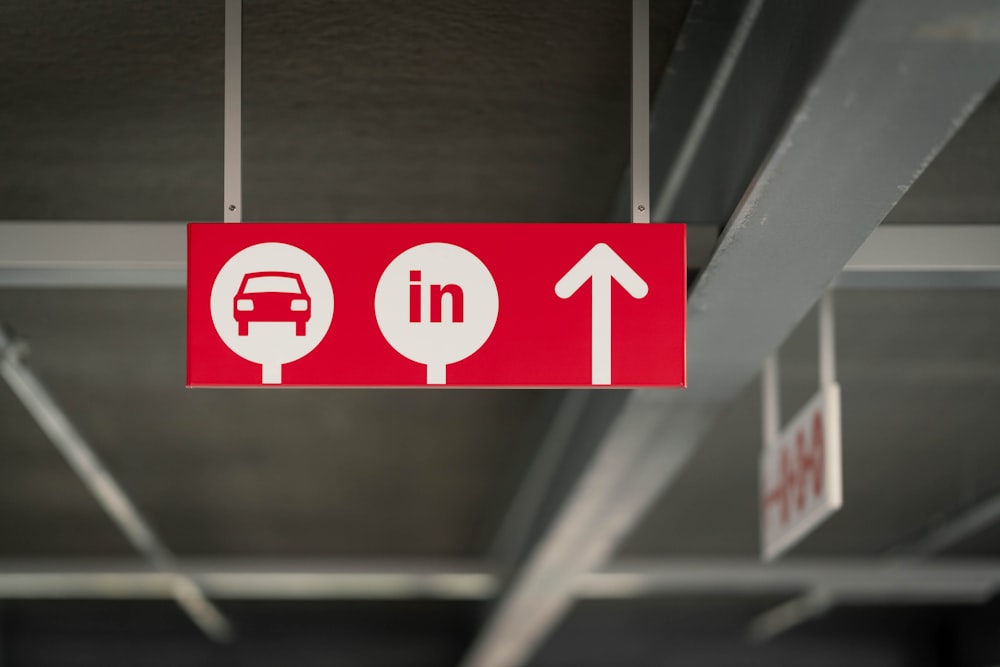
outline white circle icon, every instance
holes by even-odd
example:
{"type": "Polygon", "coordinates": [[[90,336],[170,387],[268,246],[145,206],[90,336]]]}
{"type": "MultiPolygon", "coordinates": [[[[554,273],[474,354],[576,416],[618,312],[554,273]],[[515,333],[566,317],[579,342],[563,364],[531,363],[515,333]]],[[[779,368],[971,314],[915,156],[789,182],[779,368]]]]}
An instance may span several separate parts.
{"type": "Polygon", "coordinates": [[[239,252],[229,259],[219,272],[212,287],[210,305],[213,322],[220,337],[231,350],[242,358],[262,365],[262,384],[281,384],[282,365],[299,359],[309,353],[323,340],[331,324],[334,306],[333,290],[325,270],[311,255],[292,245],[271,242],[254,245],[239,252]]]}
{"type": "Polygon", "coordinates": [[[446,365],[462,360],[479,350],[492,333],[498,316],[499,298],[495,281],[487,268],[478,257],[461,247],[445,243],[427,243],[410,248],[399,255],[385,269],[377,285],[374,307],[379,328],[390,345],[404,357],[427,366],[427,384],[446,384],[446,365]]]}

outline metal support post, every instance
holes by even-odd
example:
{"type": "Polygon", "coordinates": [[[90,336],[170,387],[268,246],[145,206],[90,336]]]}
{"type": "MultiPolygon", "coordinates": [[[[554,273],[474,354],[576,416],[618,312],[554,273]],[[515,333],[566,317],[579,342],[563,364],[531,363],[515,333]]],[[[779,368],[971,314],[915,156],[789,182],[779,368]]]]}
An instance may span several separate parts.
{"type": "Polygon", "coordinates": [[[779,368],[777,356],[777,351],[765,360],[762,373],[762,410],[763,440],[765,448],[773,447],[777,444],[781,426],[780,407],[780,391],[779,368]]]}
{"type": "Polygon", "coordinates": [[[818,314],[819,362],[819,376],[821,390],[825,390],[836,382],[835,331],[833,301],[832,290],[827,290],[819,301],[818,314]]]}
{"type": "Polygon", "coordinates": [[[242,72],[242,0],[226,0],[225,9],[225,68],[224,103],[224,222],[242,222],[242,171],[241,116],[242,72]]]}
{"type": "Polygon", "coordinates": [[[632,223],[650,223],[650,175],[650,154],[649,141],[650,119],[649,66],[649,0],[633,0],[632,23],[632,116],[631,131],[632,137],[631,160],[632,188],[632,223]]]}
{"type": "MultiPolygon", "coordinates": [[[[762,385],[762,438],[765,449],[777,444],[781,430],[780,388],[778,352],[776,351],[764,361],[761,378],[762,385]]],[[[827,290],[818,302],[818,337],[819,377],[820,391],[824,391],[836,383],[835,331],[832,290],[827,290]]]]}

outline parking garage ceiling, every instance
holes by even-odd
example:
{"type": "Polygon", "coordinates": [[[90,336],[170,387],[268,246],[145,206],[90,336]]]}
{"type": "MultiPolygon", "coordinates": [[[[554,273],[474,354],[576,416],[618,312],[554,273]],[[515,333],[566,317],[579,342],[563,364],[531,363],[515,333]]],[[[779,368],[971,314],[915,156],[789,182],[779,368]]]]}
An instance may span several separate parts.
{"type": "MultiPolygon", "coordinates": [[[[178,557],[465,563],[489,569],[512,565],[497,559],[496,536],[543,443],[546,421],[564,395],[553,391],[285,390],[268,392],[184,389],[184,291],[177,289],[0,288],[0,319],[30,344],[29,363],[178,557]]],[[[628,158],[630,74],[630,3],[614,0],[373,2],[245,1],[243,12],[244,219],[274,221],[599,221],[615,217],[628,158]]],[[[223,2],[45,2],[0,3],[0,221],[115,222],[217,220],[222,206],[223,2]]],[[[845,509],[794,552],[805,557],[883,557],[999,491],[1000,292],[959,290],[841,290],[836,293],[840,380],[844,391],[845,509]]],[[[253,639],[228,651],[210,646],[168,602],[21,601],[0,606],[0,665],[70,664],[85,649],[106,665],[135,649],[173,664],[230,660],[319,664],[318,654],[356,665],[458,664],[489,607],[470,601],[223,602],[253,639]],[[93,639],[121,640],[118,654],[93,639]]],[[[746,623],[788,595],[583,602],[542,646],[535,665],[666,664],[666,659],[785,664],[826,649],[834,664],[897,664],[922,652],[907,643],[916,631],[931,637],[954,610],[843,609],[758,654],[740,654],[746,623]],[[710,656],[692,638],[722,638],[710,656]],[[843,636],[865,649],[843,653],[843,636]]],[[[755,557],[757,550],[756,466],[760,442],[758,390],[751,384],[723,412],[690,462],[621,546],[623,558],[755,557]]],[[[0,390],[0,560],[128,559],[133,552],[5,385],[0,390]]],[[[994,86],[886,218],[886,225],[1000,224],[1000,90],[994,86]]],[[[747,3],[742,2],[652,0],[650,76],[659,100],[677,97],[673,150],[654,155],[654,173],[670,164],[747,3]]],[[[780,104],[744,119],[731,110],[761,94],[751,80],[737,78],[677,204],[676,218],[720,233],[789,119],[780,104]]],[[[798,3],[772,1],[766,11],[795,15],[794,29],[816,37],[816,61],[789,67],[780,94],[796,100],[817,66],[851,3],[810,16],[798,3]]],[[[809,315],[781,348],[786,415],[805,401],[815,386],[815,316],[809,315]]],[[[993,528],[953,546],[952,555],[997,556],[1000,534],[993,528]]],[[[966,27],[961,37],[995,48],[995,34],[966,27]]],[[[769,56],[751,45],[742,62],[769,56]]]]}
{"type": "MultiPolygon", "coordinates": [[[[619,1],[522,3],[470,2],[245,2],[243,63],[245,220],[438,221],[588,221],[606,216],[628,157],[630,81],[630,5],[619,1]]],[[[126,7],[111,0],[84,4],[68,2],[8,3],[1,8],[4,109],[0,121],[6,156],[19,167],[6,173],[0,194],[0,217],[7,219],[100,220],[215,220],[220,214],[223,101],[223,3],[152,2],[126,7]]],[[[651,71],[659,79],[688,8],[685,0],[667,0],[651,3],[651,71]]]]}

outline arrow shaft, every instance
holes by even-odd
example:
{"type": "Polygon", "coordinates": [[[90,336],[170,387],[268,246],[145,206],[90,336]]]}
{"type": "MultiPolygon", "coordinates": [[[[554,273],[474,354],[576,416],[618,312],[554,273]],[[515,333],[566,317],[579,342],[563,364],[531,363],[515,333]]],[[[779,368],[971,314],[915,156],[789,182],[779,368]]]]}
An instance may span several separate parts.
{"type": "Polygon", "coordinates": [[[611,385],[611,301],[612,281],[616,281],[632,298],[643,299],[649,291],[647,283],[612,249],[606,243],[597,243],[555,284],[555,292],[558,297],[565,299],[570,297],[589,280],[591,284],[592,302],[592,385],[611,385]]]}
{"type": "Polygon", "coordinates": [[[592,385],[611,385],[611,276],[594,276],[591,282],[592,294],[592,385]]]}

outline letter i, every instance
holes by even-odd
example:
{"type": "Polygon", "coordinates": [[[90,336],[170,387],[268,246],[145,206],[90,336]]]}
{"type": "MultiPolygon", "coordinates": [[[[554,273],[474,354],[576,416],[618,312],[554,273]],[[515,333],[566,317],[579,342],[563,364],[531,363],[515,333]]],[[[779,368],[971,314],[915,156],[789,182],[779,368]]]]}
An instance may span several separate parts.
{"type": "Polygon", "coordinates": [[[409,273],[410,283],[409,293],[410,299],[410,309],[409,322],[414,323],[421,322],[421,271],[412,269],[409,273]]]}

